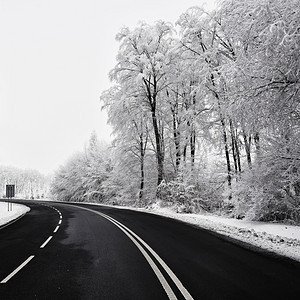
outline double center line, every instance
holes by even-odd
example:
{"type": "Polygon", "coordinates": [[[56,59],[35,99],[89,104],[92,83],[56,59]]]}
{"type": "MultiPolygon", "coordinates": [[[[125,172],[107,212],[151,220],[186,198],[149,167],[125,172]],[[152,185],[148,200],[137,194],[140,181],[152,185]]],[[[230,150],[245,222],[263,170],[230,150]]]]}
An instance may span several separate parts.
{"type": "Polygon", "coordinates": [[[176,300],[177,298],[174,292],[170,286],[166,279],[160,270],[157,265],[148,253],[148,252],[154,257],[157,262],[164,270],[168,275],[186,300],[193,300],[193,298],[177,277],[173,272],[154,250],[143,240],[136,234],[131,230],[123,224],[109,216],[100,212],[80,206],[76,206],[77,208],[79,207],[82,209],[90,211],[99,215],[108,220],[120,229],[135,245],[140,251],[145,258],[155,274],[160,282],[167,295],[170,300],[176,300]]]}

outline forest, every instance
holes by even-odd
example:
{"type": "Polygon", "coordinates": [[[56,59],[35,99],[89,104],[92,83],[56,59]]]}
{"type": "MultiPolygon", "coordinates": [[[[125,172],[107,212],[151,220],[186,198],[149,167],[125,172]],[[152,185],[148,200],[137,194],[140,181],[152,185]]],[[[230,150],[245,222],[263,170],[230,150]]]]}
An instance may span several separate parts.
{"type": "Polygon", "coordinates": [[[0,197],[6,198],[6,186],[11,184],[15,185],[15,195],[17,198],[32,199],[41,199],[47,196],[49,192],[49,186],[51,179],[51,177],[42,174],[36,170],[28,169],[22,169],[13,167],[5,166],[0,166],[0,186],[1,192],[0,197]]]}
{"type": "Polygon", "coordinates": [[[266,0],[220,1],[217,8],[208,12],[199,7],[191,7],[179,17],[175,24],[161,20],[153,24],[139,23],[134,29],[122,28],[116,36],[119,46],[115,67],[110,71],[111,88],[102,92],[100,99],[101,108],[107,111],[109,124],[113,127],[113,141],[110,146],[99,142],[94,132],[84,151],[75,155],[56,172],[51,189],[57,200],[97,202],[124,205],[149,206],[154,203],[164,206],[173,206],[180,212],[208,212],[261,221],[282,221],[300,224],[300,103],[299,99],[300,57],[300,1],[266,0]]]}

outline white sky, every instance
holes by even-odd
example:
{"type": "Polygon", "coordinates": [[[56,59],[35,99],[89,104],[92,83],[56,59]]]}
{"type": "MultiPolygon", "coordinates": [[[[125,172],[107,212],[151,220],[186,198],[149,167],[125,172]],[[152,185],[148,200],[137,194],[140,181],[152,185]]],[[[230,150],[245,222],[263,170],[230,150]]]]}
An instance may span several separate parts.
{"type": "MultiPolygon", "coordinates": [[[[63,0],[0,0],[0,165],[11,165],[16,167],[36,169],[44,173],[52,172],[70,156],[75,152],[82,149],[89,139],[91,133],[95,129],[100,140],[109,141],[111,129],[106,125],[106,115],[100,108],[99,97],[102,91],[111,87],[107,74],[114,67],[119,44],[115,40],[115,36],[122,26],[135,27],[140,20],[150,23],[160,19],[174,23],[188,7],[201,5],[204,1],[196,0],[173,1],[169,0],[63,0]]],[[[209,6],[214,1],[208,0],[209,6]]]]}

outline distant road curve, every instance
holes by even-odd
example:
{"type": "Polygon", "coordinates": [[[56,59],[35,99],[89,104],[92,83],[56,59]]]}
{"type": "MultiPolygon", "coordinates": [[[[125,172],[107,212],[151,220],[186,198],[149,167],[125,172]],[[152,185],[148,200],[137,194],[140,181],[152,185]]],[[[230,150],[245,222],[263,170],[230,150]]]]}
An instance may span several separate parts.
{"type": "Polygon", "coordinates": [[[124,209],[103,206],[35,201],[18,201],[30,207],[31,211],[15,223],[0,230],[0,299],[163,299],[297,299],[300,293],[299,277],[300,273],[300,264],[289,259],[254,250],[240,243],[202,229],[191,226],[184,223],[155,215],[124,209]]]}

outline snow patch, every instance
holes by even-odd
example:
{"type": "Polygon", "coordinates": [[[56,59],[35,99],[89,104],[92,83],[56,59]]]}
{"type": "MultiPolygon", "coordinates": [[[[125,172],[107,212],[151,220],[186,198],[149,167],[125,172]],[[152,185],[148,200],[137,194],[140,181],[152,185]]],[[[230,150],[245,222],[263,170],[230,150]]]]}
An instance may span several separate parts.
{"type": "Polygon", "coordinates": [[[12,210],[10,211],[8,211],[8,204],[5,202],[0,202],[0,227],[18,218],[24,214],[30,211],[30,208],[24,205],[13,203],[12,204],[12,210]]]}
{"type": "Polygon", "coordinates": [[[176,213],[173,208],[154,206],[147,209],[138,209],[148,212],[175,219],[207,229],[221,234],[247,243],[271,252],[285,256],[300,261],[300,226],[295,226],[276,223],[268,223],[234,219],[212,215],[204,214],[190,214],[176,213]]]}

